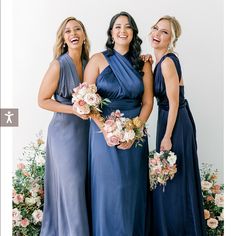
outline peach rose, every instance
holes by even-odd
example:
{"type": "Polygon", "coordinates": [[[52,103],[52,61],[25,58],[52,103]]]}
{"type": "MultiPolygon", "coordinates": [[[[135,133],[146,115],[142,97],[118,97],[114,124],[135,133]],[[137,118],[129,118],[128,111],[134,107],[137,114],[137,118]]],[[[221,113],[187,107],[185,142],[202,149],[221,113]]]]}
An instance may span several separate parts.
{"type": "Polygon", "coordinates": [[[221,192],[220,187],[220,185],[214,185],[211,190],[213,194],[214,193],[217,194],[215,193],[219,194],[221,192]]]}
{"type": "Polygon", "coordinates": [[[204,217],[205,219],[209,219],[210,217],[210,212],[208,210],[204,209],[204,217]]]}

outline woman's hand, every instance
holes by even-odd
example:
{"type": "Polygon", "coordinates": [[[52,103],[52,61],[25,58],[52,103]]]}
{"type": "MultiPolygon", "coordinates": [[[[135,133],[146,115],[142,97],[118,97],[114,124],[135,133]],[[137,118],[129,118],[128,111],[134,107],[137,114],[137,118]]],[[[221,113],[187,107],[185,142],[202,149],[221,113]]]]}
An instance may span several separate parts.
{"type": "Polygon", "coordinates": [[[130,149],[134,143],[134,140],[126,142],[123,142],[119,145],[117,147],[118,149],[127,150],[125,149],[130,149]]]}
{"type": "Polygon", "coordinates": [[[79,117],[84,120],[88,120],[90,118],[89,115],[84,114],[80,114],[76,111],[74,107],[72,105],[73,114],[79,117]]]}
{"type": "Polygon", "coordinates": [[[166,137],[164,137],[161,142],[160,147],[160,151],[167,151],[171,150],[172,146],[172,143],[170,138],[166,137]]]}
{"type": "Polygon", "coordinates": [[[143,61],[145,62],[149,61],[151,65],[152,63],[153,65],[153,61],[154,62],[151,54],[145,54],[147,55],[142,55],[140,56],[143,61]]]}

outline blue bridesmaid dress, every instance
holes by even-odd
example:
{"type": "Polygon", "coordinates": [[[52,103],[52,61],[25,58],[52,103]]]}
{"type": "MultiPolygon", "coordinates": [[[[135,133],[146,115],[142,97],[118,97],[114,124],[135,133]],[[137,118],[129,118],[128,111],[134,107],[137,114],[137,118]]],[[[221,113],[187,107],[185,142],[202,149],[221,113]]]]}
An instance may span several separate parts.
{"type": "MultiPolygon", "coordinates": [[[[88,148],[89,122],[82,119],[75,115],[56,112],[51,121],[48,130],[46,153],[45,193],[45,198],[43,214],[43,221],[40,236],[89,236],[85,190],[87,164],[88,148]]],[[[68,53],[62,55],[57,59],[60,64],[60,75],[59,84],[54,96],[55,100],[61,103],[71,105],[72,93],[72,89],[79,85],[80,81],[74,64],[68,53]]],[[[83,67],[87,64],[84,61],[83,67]]]]}
{"type": "MultiPolygon", "coordinates": [[[[135,147],[135,143],[129,150],[122,150],[115,147],[109,147],[106,142],[103,135],[100,131],[96,124],[92,121],[90,126],[89,171],[90,180],[91,202],[92,236],[144,236],[146,231],[147,198],[148,192],[148,143],[146,136],[141,147],[135,147]]],[[[141,108],[141,104],[144,87],[142,78],[136,70],[132,66],[128,54],[122,55],[115,51],[113,55],[109,55],[108,50],[103,53],[109,64],[98,77],[96,81],[98,92],[103,98],[108,98],[112,101],[107,106],[103,106],[103,116],[107,116],[113,111],[118,109],[123,113],[125,117],[133,118],[139,115],[141,108]]]]}
{"type": "MultiPolygon", "coordinates": [[[[203,211],[203,200],[202,196],[197,154],[196,131],[194,121],[189,108],[187,101],[184,97],[184,86],[180,86],[179,101],[179,108],[176,121],[171,139],[172,143],[172,150],[177,156],[177,172],[173,180],[168,180],[164,193],[161,186],[158,186],[151,194],[151,202],[152,206],[151,215],[151,236],[201,236],[205,235],[205,227],[203,211]]],[[[158,105],[158,117],[156,143],[156,149],[159,153],[160,148],[160,144],[165,133],[168,115],[169,105],[165,87],[164,80],[161,69],[161,62],[167,57],[171,58],[175,65],[180,80],[182,75],[179,61],[175,54],[171,53],[163,56],[159,63],[156,66],[154,72],[154,92],[158,105]]]]}

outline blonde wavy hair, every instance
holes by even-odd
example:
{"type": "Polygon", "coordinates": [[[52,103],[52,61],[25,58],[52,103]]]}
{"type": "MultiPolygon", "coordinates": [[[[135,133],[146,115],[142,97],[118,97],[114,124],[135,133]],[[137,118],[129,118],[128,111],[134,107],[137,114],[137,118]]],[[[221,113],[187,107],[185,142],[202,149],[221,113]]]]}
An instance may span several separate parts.
{"type": "Polygon", "coordinates": [[[64,33],[66,25],[69,21],[74,20],[78,22],[81,26],[85,35],[85,39],[82,48],[82,53],[81,58],[86,60],[87,62],[89,59],[90,43],[87,35],[86,30],[82,22],[74,17],[68,17],[63,21],[57,31],[56,37],[56,41],[54,46],[53,53],[54,59],[67,52],[68,50],[68,48],[66,44],[64,47],[64,33]]]}
{"type": "Polygon", "coordinates": [[[168,15],[162,17],[152,26],[152,30],[156,25],[156,24],[162,20],[166,20],[170,22],[171,30],[171,41],[168,47],[168,51],[173,52],[176,45],[176,43],[180,36],[182,31],[181,28],[181,26],[178,20],[174,17],[172,17],[168,15]]]}

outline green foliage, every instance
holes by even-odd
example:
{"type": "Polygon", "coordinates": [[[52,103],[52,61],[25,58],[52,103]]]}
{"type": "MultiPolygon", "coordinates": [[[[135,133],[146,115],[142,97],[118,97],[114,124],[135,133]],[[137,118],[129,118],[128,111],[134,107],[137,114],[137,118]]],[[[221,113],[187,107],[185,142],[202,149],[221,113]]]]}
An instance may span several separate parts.
{"type": "Polygon", "coordinates": [[[201,181],[204,206],[204,214],[207,226],[207,235],[212,236],[220,236],[224,235],[224,195],[223,191],[224,189],[224,185],[222,184],[218,184],[217,181],[218,175],[218,171],[212,169],[212,165],[207,164],[203,163],[201,169],[201,177],[202,183],[201,181]]]}
{"type": "Polygon", "coordinates": [[[13,230],[12,235],[19,236],[34,236],[39,235],[40,231],[43,213],[44,193],[44,183],[45,161],[45,147],[41,131],[37,136],[36,141],[24,147],[22,156],[13,176],[13,193],[12,197],[13,205],[13,211],[12,224],[13,230]]]}

